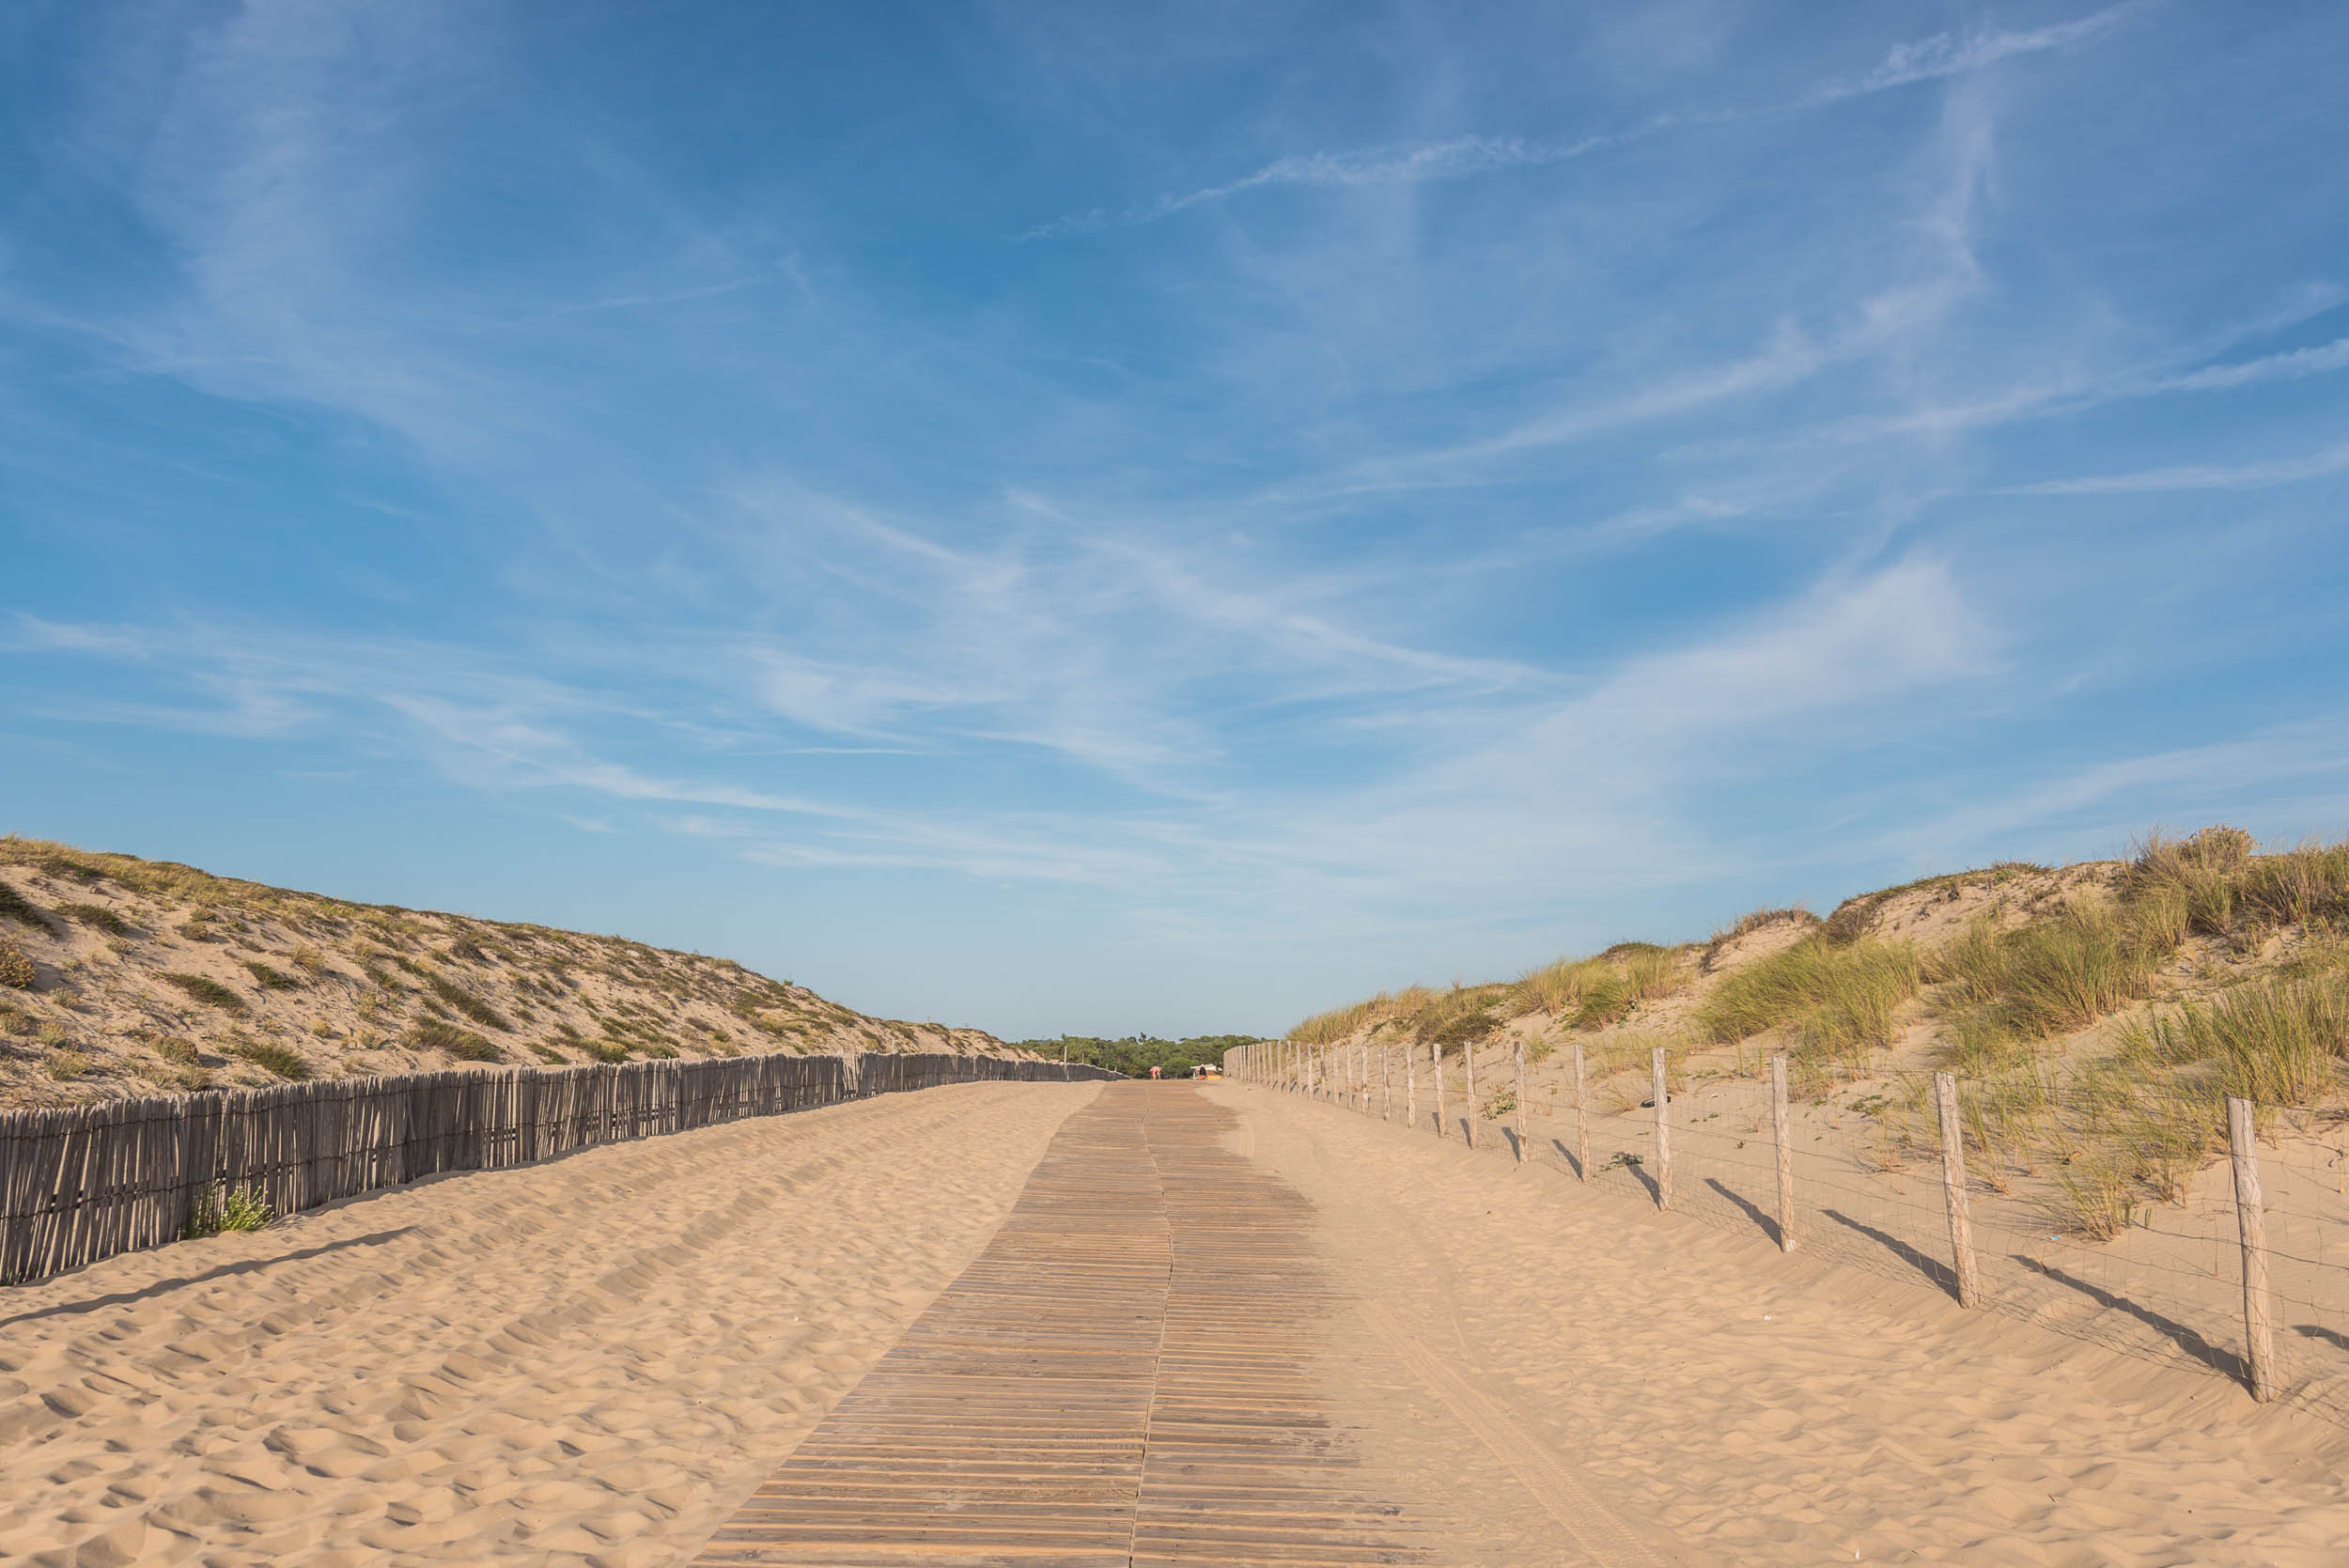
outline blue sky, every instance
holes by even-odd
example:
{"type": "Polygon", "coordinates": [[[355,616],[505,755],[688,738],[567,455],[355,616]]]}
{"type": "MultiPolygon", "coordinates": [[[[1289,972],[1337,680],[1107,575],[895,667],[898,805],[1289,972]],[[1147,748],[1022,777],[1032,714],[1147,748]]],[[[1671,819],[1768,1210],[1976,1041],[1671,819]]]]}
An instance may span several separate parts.
{"type": "Polygon", "coordinates": [[[2232,820],[2275,841],[2349,829],[2349,10],[2337,5],[1454,4],[917,5],[19,4],[0,9],[0,828],[359,897],[575,925],[733,955],[870,1011],[1034,1033],[1268,1030],[1382,986],[1493,976],[1623,938],[1687,938],[1742,911],[1999,859],[2109,855],[2146,827],[2232,820]]]}

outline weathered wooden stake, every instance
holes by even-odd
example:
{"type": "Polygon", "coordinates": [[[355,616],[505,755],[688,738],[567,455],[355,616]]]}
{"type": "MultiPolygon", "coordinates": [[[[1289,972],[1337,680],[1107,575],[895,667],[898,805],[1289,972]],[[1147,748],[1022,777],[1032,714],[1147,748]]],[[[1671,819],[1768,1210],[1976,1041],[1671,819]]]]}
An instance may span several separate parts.
{"type": "Polygon", "coordinates": [[[1782,1251],[1793,1251],[1796,1246],[1794,1232],[1794,1184],[1788,1097],[1788,1063],[1784,1055],[1774,1055],[1770,1062],[1773,1128],[1776,1145],[1779,1241],[1782,1251]]]}
{"type": "Polygon", "coordinates": [[[1669,1210],[1672,1206],[1672,1176],[1669,1140],[1669,1102],[1665,1048],[1652,1048],[1651,1060],[1657,1163],[1657,1204],[1660,1210],[1669,1210]]]}
{"type": "Polygon", "coordinates": [[[1411,1048],[1407,1045],[1404,1049],[1406,1063],[1407,1093],[1407,1125],[1416,1131],[1416,1056],[1411,1048]]]}
{"type": "Polygon", "coordinates": [[[1445,1136],[1445,1087],[1441,1065],[1441,1050],[1440,1044],[1430,1042],[1431,1069],[1434,1084],[1436,1125],[1436,1135],[1440,1139],[1445,1136]]]}
{"type": "Polygon", "coordinates": [[[1528,1157],[1527,1104],[1529,1096],[1527,1075],[1527,1057],[1525,1042],[1521,1036],[1515,1041],[1516,1085],[1515,1124],[1517,1161],[1522,1164],[1528,1157]]]}
{"type": "Polygon", "coordinates": [[[1391,1042],[1382,1042],[1380,1055],[1381,1076],[1381,1118],[1383,1123],[1391,1123],[1392,1107],[1392,1047],[1391,1042]]]}
{"type": "Polygon", "coordinates": [[[1466,1102],[1465,1129],[1465,1141],[1469,1147],[1474,1148],[1476,1140],[1476,1124],[1479,1118],[1478,1104],[1474,1077],[1473,1042],[1466,1042],[1463,1047],[1464,1071],[1464,1098],[1466,1102]]]}
{"type": "Polygon", "coordinates": [[[1955,1265],[1958,1298],[1962,1307],[1973,1308],[1980,1299],[1979,1277],[1971,1237],[1962,1133],[1954,1074],[1937,1071],[1935,1081],[1944,1170],[1944,1180],[1951,1243],[1955,1265]]]}
{"type": "Polygon", "coordinates": [[[1587,1110],[1587,1079],[1584,1042],[1578,1036],[1573,1043],[1574,1093],[1577,1121],[1577,1172],[1579,1179],[1588,1181],[1590,1173],[1590,1149],[1587,1110]]]}
{"type": "Polygon", "coordinates": [[[2274,1398],[2279,1387],[2263,1209],[2251,1100],[2232,1096],[2227,1100],[2230,1145],[2241,1245],[2244,1302],[2250,1389],[2256,1401],[2266,1402],[2274,1398]]]}

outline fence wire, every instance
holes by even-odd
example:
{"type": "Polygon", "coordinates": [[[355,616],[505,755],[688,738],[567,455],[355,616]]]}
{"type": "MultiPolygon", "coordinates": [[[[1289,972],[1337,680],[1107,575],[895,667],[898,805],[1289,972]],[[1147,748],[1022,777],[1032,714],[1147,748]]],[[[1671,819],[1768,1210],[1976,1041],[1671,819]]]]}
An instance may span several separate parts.
{"type": "MultiPolygon", "coordinates": [[[[2014,1080],[1955,1080],[1964,1197],[1982,1307],[2152,1363],[2191,1363],[2250,1384],[2244,1234],[2222,1097],[2203,1084],[2155,1081],[2090,1100],[2047,1084],[2020,1095],[2014,1080]]],[[[1937,1097],[1927,1078],[1816,1087],[1788,1103],[1794,1206],[1787,1233],[1801,1252],[1895,1280],[1958,1290],[1937,1097]]],[[[2349,1425],[2349,1110],[2257,1105],[2252,1115],[2279,1395],[2349,1425]]],[[[1229,1075],[1435,1135],[1440,1081],[1444,1137],[1517,1155],[1517,1064],[1507,1043],[1442,1057],[1439,1079],[1425,1045],[1311,1048],[1273,1043],[1232,1052],[1229,1075]]],[[[1781,1244],[1777,1144],[1768,1079],[1688,1063],[1674,1056],[1667,1104],[1671,1211],[1709,1225],[1781,1244]]],[[[1592,1063],[1579,1119],[1568,1043],[1528,1070],[1522,1157],[1564,1178],[1659,1206],[1664,1194],[1648,1065],[1603,1073],[1592,1063]]]]}

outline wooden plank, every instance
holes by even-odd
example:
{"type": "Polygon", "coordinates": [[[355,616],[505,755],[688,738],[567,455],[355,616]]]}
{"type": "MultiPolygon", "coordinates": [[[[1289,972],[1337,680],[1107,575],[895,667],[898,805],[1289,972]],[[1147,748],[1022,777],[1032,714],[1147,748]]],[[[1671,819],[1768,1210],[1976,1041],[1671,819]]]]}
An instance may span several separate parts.
{"type": "MultiPolygon", "coordinates": [[[[1360,1494],[1355,1458],[1324,1406],[1314,1346],[1337,1300],[1316,1253],[1311,1209],[1293,1189],[1220,1145],[1235,1118],[1188,1084],[1114,1084],[1062,1128],[993,1242],[710,1541],[696,1564],[963,1565],[1347,1564],[1424,1560],[1414,1525],[1390,1501],[1360,1494]]],[[[1315,1052],[1304,1065],[1335,1096],[1346,1089],[1343,1063],[1333,1082],[1315,1052]]]]}

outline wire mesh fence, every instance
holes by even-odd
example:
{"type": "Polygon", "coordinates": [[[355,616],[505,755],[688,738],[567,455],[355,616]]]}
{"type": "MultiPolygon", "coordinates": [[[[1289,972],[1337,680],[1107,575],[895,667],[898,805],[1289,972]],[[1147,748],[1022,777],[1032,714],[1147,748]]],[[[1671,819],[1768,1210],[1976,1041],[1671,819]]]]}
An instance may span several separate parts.
{"type": "Polygon", "coordinates": [[[251,1192],[279,1216],[444,1172],[507,1168],[600,1143],[634,1140],[889,1093],[980,1080],[1077,1081],[1123,1076],[1085,1064],[932,1053],[846,1057],[770,1054],[720,1060],[640,1062],[542,1071],[524,1067],[333,1080],[0,1113],[0,1283],[24,1282],[179,1236],[198,1204],[216,1192],[251,1192]]]}
{"type": "Polygon", "coordinates": [[[1974,1079],[1922,1074],[1844,1086],[1813,1084],[1777,1106],[1768,1062],[1721,1069],[1671,1052],[1638,1068],[1578,1060],[1573,1042],[1523,1067],[1509,1046],[1435,1055],[1426,1045],[1307,1047],[1273,1041],[1234,1052],[1226,1076],[1313,1097],[1417,1131],[1476,1143],[1643,1204],[1890,1278],[1929,1282],[1976,1304],[2132,1357],[2193,1363],[2349,1423],[2349,1109],[2239,1102],[2232,1138],[2229,1099],[2209,1082],[1974,1079]],[[1658,1117],[1657,1077],[1668,1080],[1658,1117]]]}

